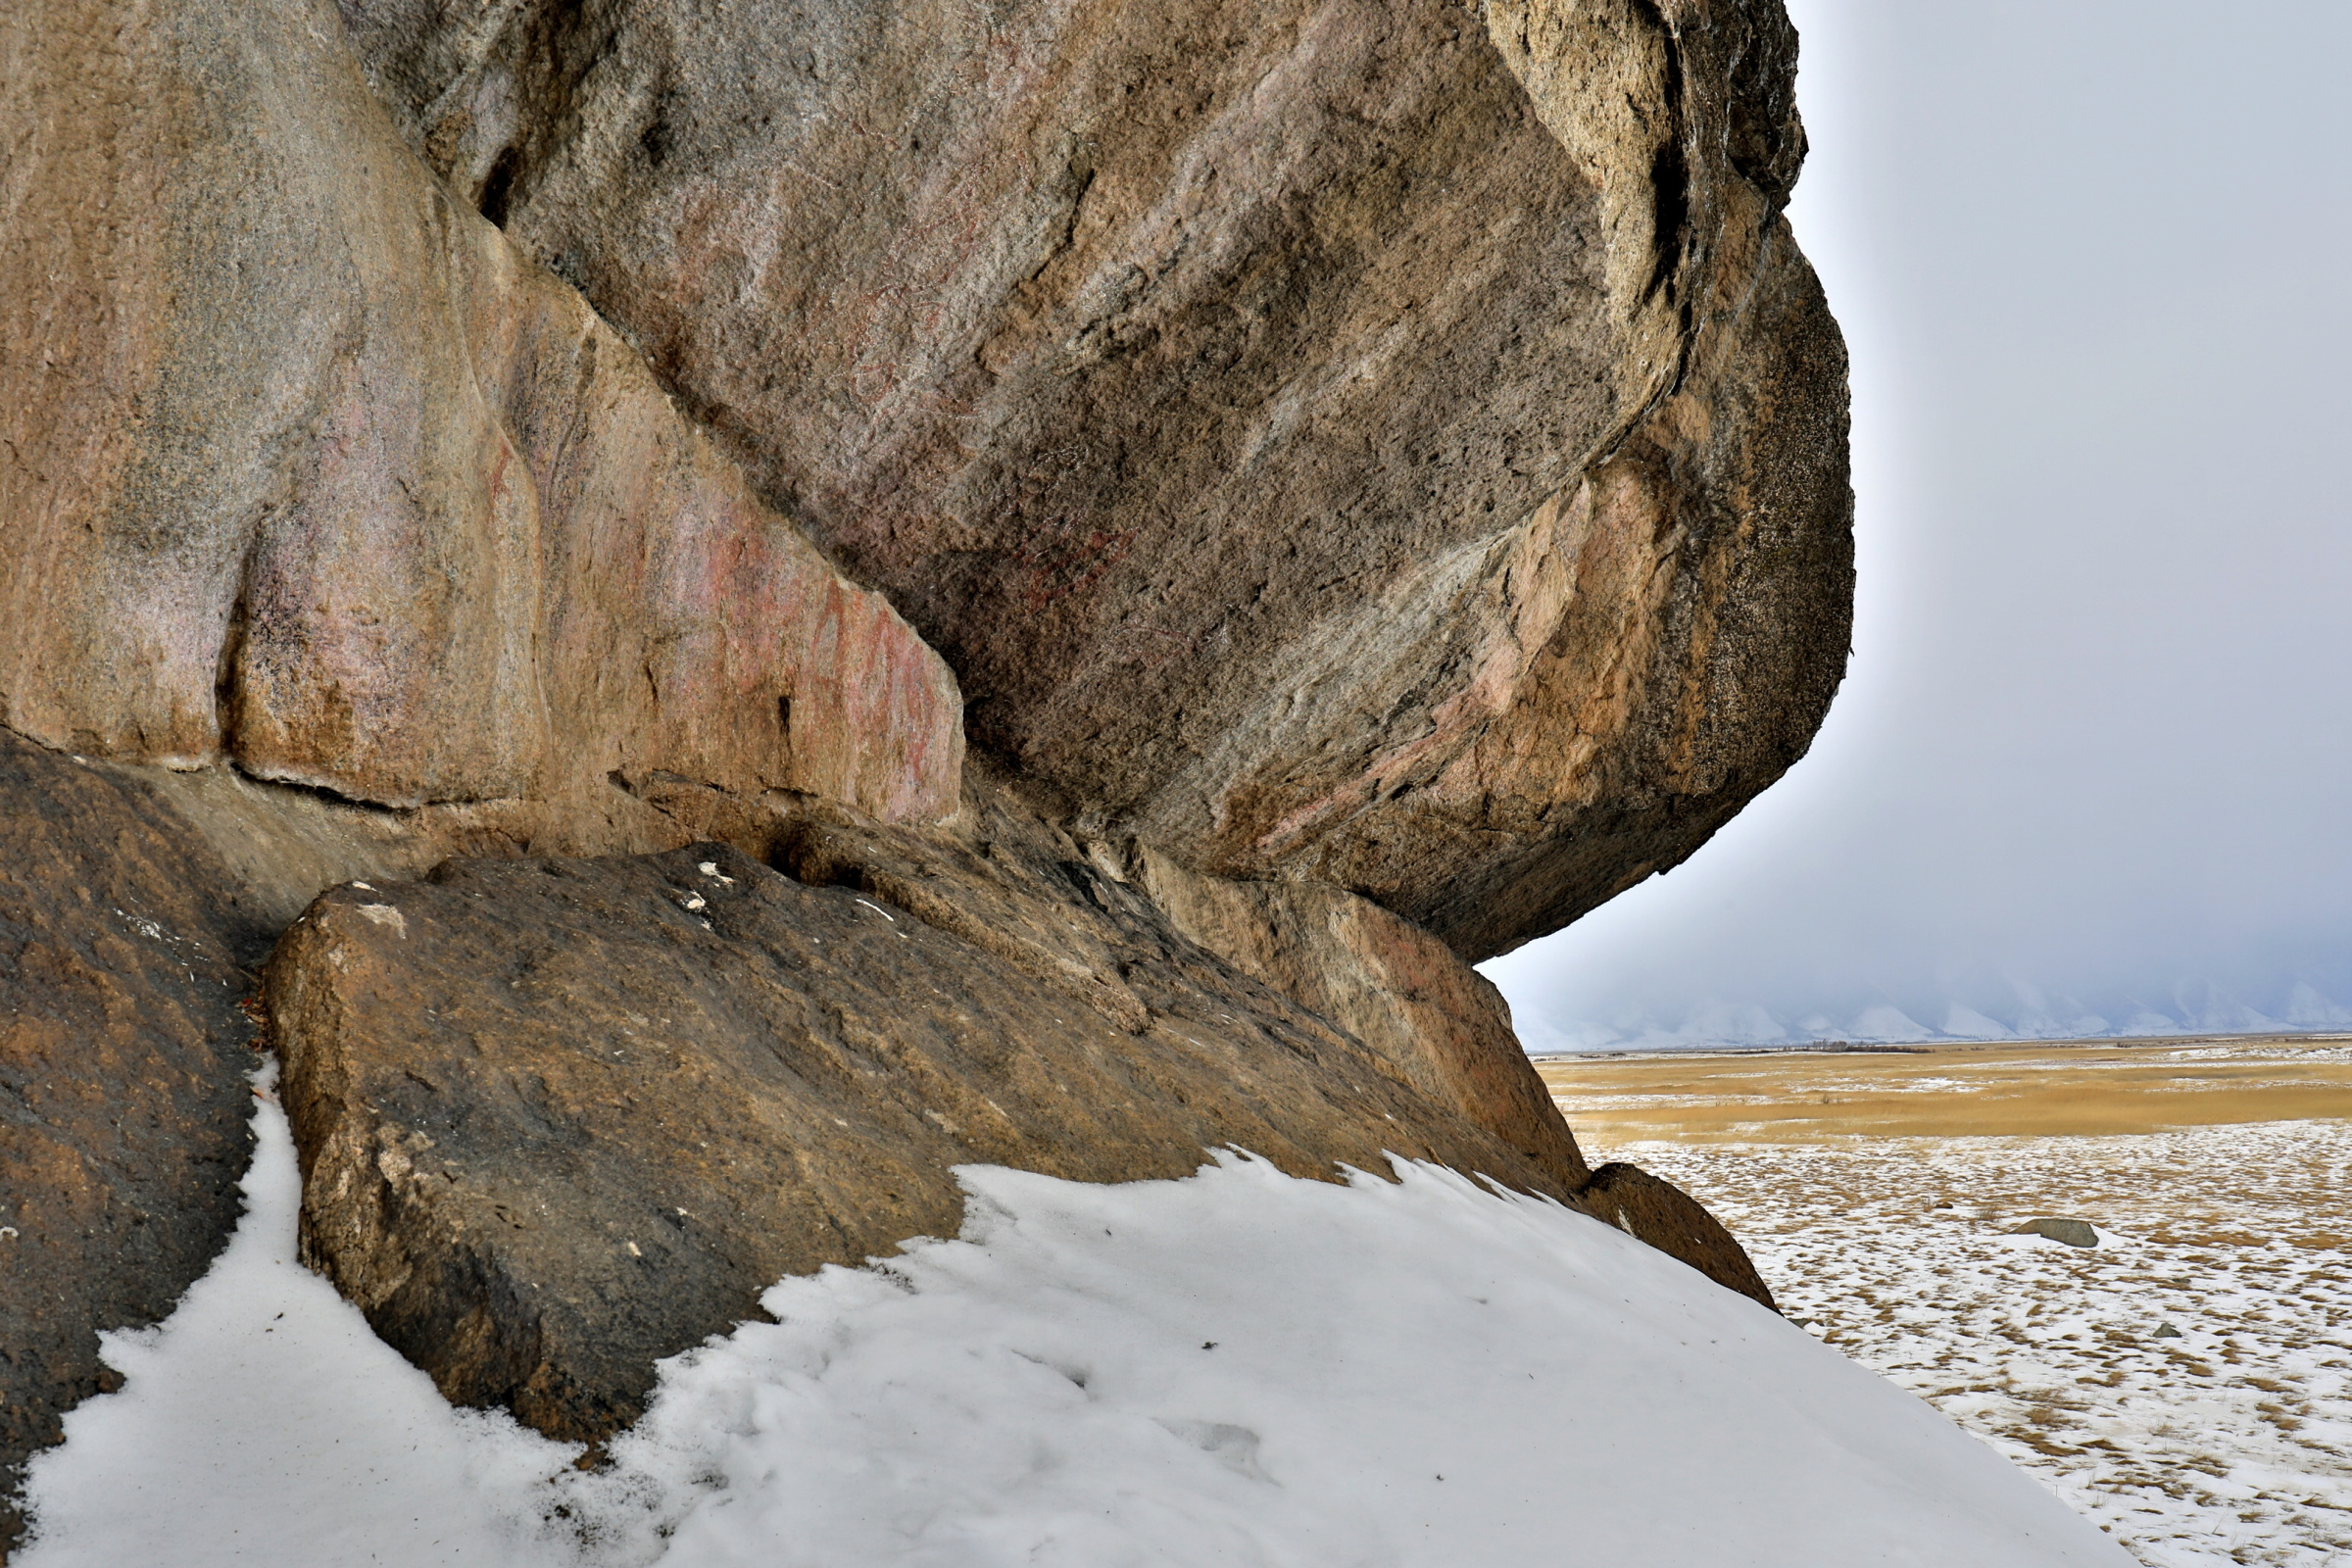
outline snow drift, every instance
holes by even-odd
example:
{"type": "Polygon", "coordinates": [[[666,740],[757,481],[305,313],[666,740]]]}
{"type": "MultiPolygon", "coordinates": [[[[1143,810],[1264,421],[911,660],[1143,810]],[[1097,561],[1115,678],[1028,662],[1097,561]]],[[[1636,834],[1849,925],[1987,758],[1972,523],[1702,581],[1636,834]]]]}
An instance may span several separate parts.
{"type": "Polygon", "coordinates": [[[1765,1310],[1590,1217],[1418,1164],[1338,1185],[1294,1179],[1234,1153],[1186,1180],[1096,1187],[990,1167],[959,1172],[972,1200],[961,1239],[909,1242],[903,1256],[777,1284],[759,1322],[667,1363],[650,1413],[595,1472],[501,1416],[452,1410],[326,1285],[292,1262],[297,1176],[282,1114],[265,1100],[245,1219],[229,1249],[161,1329],[108,1340],[126,1386],[69,1416],[67,1445],[35,1460],[29,1492],[38,1534],[23,1565],[369,1563],[798,1565],[1434,1564],[1845,1565],[2127,1564],[2123,1550],[1945,1418],[1765,1310]]]}

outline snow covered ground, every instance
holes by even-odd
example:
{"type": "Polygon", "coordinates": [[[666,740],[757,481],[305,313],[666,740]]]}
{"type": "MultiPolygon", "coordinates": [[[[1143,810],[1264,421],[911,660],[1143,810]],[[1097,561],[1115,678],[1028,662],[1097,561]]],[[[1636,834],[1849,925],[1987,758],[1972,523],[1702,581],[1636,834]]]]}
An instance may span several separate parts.
{"type": "Polygon", "coordinates": [[[283,1117],[265,1101],[246,1220],[222,1259],[161,1329],[109,1341],[126,1386],[72,1414],[67,1445],[35,1461],[28,1494],[39,1534],[21,1566],[432,1564],[964,1565],[2125,1565],[2114,1544],[1941,1415],[1791,1326],[1603,1225],[1546,1203],[1495,1196],[1445,1171],[1407,1167],[1402,1182],[1307,1183],[1234,1157],[1190,1180],[1097,1188],[995,1169],[967,1172],[973,1201],[962,1240],[920,1244],[883,1267],[783,1282],[765,1299],[781,1322],[749,1326],[668,1365],[655,1408],[600,1474],[502,1418],[452,1411],[292,1254],[296,1176],[283,1117]]]}
{"type": "Polygon", "coordinates": [[[1814,1324],[1831,1344],[1924,1397],[2026,1468],[2155,1568],[2238,1564],[2320,1566],[2352,1562],[2352,1123],[2330,1119],[2213,1126],[2114,1137],[1875,1138],[1813,1142],[1629,1142],[1598,1152],[1639,1161],[1688,1188],[1742,1237],[1789,1317],[1814,1324]],[[2002,1233],[2034,1216],[2083,1217],[2102,1232],[2095,1250],[2002,1233]]]}

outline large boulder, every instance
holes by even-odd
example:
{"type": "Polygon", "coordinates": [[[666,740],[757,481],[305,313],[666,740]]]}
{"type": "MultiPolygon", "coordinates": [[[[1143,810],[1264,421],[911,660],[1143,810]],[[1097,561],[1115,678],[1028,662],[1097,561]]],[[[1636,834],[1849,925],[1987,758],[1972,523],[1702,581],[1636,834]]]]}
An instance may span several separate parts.
{"type": "MultiPolygon", "coordinates": [[[[952,1167],[977,1161],[1100,1182],[1189,1175],[1215,1148],[1243,1146],[1298,1175],[1337,1175],[1335,1160],[1385,1172],[1390,1152],[1443,1162],[1568,1200],[1574,1188],[1452,1108],[1432,1103],[1375,1051],[1172,936],[1145,901],[1079,861],[1043,867],[1100,900],[1075,942],[1100,948],[1099,967],[1054,953],[1001,916],[1022,901],[1017,881],[967,866],[950,847],[894,901],[833,882],[802,883],[731,849],[709,844],[649,858],[451,861],[424,882],[330,892],[289,932],[270,964],[267,1004],[304,1173],[303,1252],[455,1401],[501,1405],[557,1437],[596,1440],[635,1417],[662,1357],[757,1314],[760,1294],[781,1276],[888,1253],[908,1237],[956,1233],[964,1205],[952,1167]]],[[[828,878],[849,868],[834,852],[803,855],[828,878]]]]}
{"type": "MultiPolygon", "coordinates": [[[[1310,967],[1229,964],[1163,911],[1145,873],[990,791],[977,792],[961,836],[893,827],[818,802],[769,815],[763,829],[775,865],[713,842],[641,858],[450,860],[422,881],[340,887],[315,902],[270,957],[265,998],[303,1171],[303,1252],[455,1401],[500,1405],[560,1438],[597,1440],[637,1416],[657,1361],[749,1317],[777,1277],[887,1254],[911,1236],[956,1234],[963,1219],[956,1164],[995,1163],[1079,1180],[1121,1181],[1188,1175],[1217,1148],[1242,1147],[1304,1177],[1426,1158],[1587,1209],[1770,1305],[1770,1296],[1734,1241],[1674,1188],[1619,1164],[1598,1185],[1550,1102],[1472,972],[1440,944],[1368,906],[1316,940],[1358,955],[1346,979],[1309,991],[1310,967]]],[[[1187,924],[1225,941],[1197,907],[1219,890],[1196,886],[1187,924]]]]}
{"type": "Polygon", "coordinates": [[[355,47],[418,154],[645,349],[662,379],[754,478],[863,580],[880,585],[961,677],[974,741],[1063,791],[1078,819],[1221,875],[1309,877],[1365,894],[1479,958],[1548,930],[1691,850],[1802,752],[1844,666],[1850,590],[1842,343],[1779,212],[1803,152],[1791,95],[1796,40],[1776,0],[1072,0],[1031,7],[602,3],[346,3],[355,47]]]}
{"type": "Polygon", "coordinates": [[[655,1357],[727,1322],[775,1275],[955,1226],[954,1162],[986,1158],[1096,1179],[1174,1173],[1228,1140],[1306,1173],[1405,1152],[1580,1203],[1761,1298],[1739,1249],[1679,1194],[1620,1168],[1590,1173],[1466,963],[1551,928],[1690,851],[1802,751],[1843,667],[1850,584],[1841,345],[1780,212],[1802,151],[1789,94],[1795,43],[1775,0],[1064,1],[1025,8],[543,0],[63,0],[0,14],[0,766],[7,768],[5,1174],[7,1463],[100,1381],[95,1331],[162,1313],[221,1237],[244,1146],[239,969],[325,885],[271,968],[315,1258],[457,1397],[507,1400],[557,1432],[603,1432],[633,1410],[655,1357]]]}
{"type": "Polygon", "coordinates": [[[910,823],[954,809],[966,695],[972,734],[1095,838],[1140,841],[1202,873],[1321,882],[1372,899],[1477,959],[1550,929],[1687,854],[1803,751],[1844,665],[1850,587],[1842,346],[1780,212],[1803,149],[1791,94],[1795,39],[1774,0],[1507,0],[1472,13],[1445,0],[1085,1],[1016,9],[377,0],[185,4],[137,23],[114,0],[0,16],[8,144],[0,258],[23,283],[0,300],[1,718],[16,731],[97,758],[239,768],[544,852],[650,851],[682,842],[640,799],[649,778],[825,795],[910,823]]]}

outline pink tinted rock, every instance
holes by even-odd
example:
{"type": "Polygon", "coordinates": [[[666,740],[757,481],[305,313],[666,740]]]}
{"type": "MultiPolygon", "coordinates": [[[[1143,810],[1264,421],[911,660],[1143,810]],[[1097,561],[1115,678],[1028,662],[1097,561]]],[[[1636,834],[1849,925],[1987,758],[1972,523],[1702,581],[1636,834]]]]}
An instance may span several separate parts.
{"type": "Polygon", "coordinates": [[[607,848],[610,781],[664,771],[732,791],[792,790],[833,797],[890,820],[934,820],[956,808],[961,700],[952,673],[880,597],[850,583],[676,412],[636,352],[575,295],[449,196],[399,139],[333,31],[311,7],[287,0],[227,19],[195,11],[137,25],[120,5],[64,6],[10,40],[8,213],[0,258],[34,286],[9,292],[0,372],[1,500],[11,523],[0,557],[0,718],[43,743],[124,760],[217,763],[383,806],[530,802],[536,839],[559,848],[584,832],[607,848]]]}
{"type": "Polygon", "coordinates": [[[1476,958],[1553,928],[1694,848],[1804,750],[1844,666],[1850,591],[1842,351],[1780,213],[1805,145],[1792,101],[1796,36],[1774,0],[1060,0],[1029,6],[796,4],[787,12],[632,0],[431,4],[347,4],[364,67],[422,157],[641,344],[666,386],[854,573],[884,590],[958,671],[976,744],[1061,798],[1091,835],[1138,839],[1225,877],[1320,879],[1373,898],[1476,958]]]}

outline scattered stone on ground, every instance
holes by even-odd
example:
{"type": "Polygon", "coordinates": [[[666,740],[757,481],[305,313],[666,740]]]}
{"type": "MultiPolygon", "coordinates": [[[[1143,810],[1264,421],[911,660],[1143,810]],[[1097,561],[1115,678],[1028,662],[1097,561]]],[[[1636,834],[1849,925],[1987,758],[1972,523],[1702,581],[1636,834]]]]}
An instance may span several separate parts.
{"type": "Polygon", "coordinates": [[[2096,1248],[2099,1243],[2098,1232],[2089,1223],[2074,1218],[2037,1218],[2018,1227],[2009,1233],[2013,1235],[2034,1235],[2080,1249],[2096,1248]]]}

